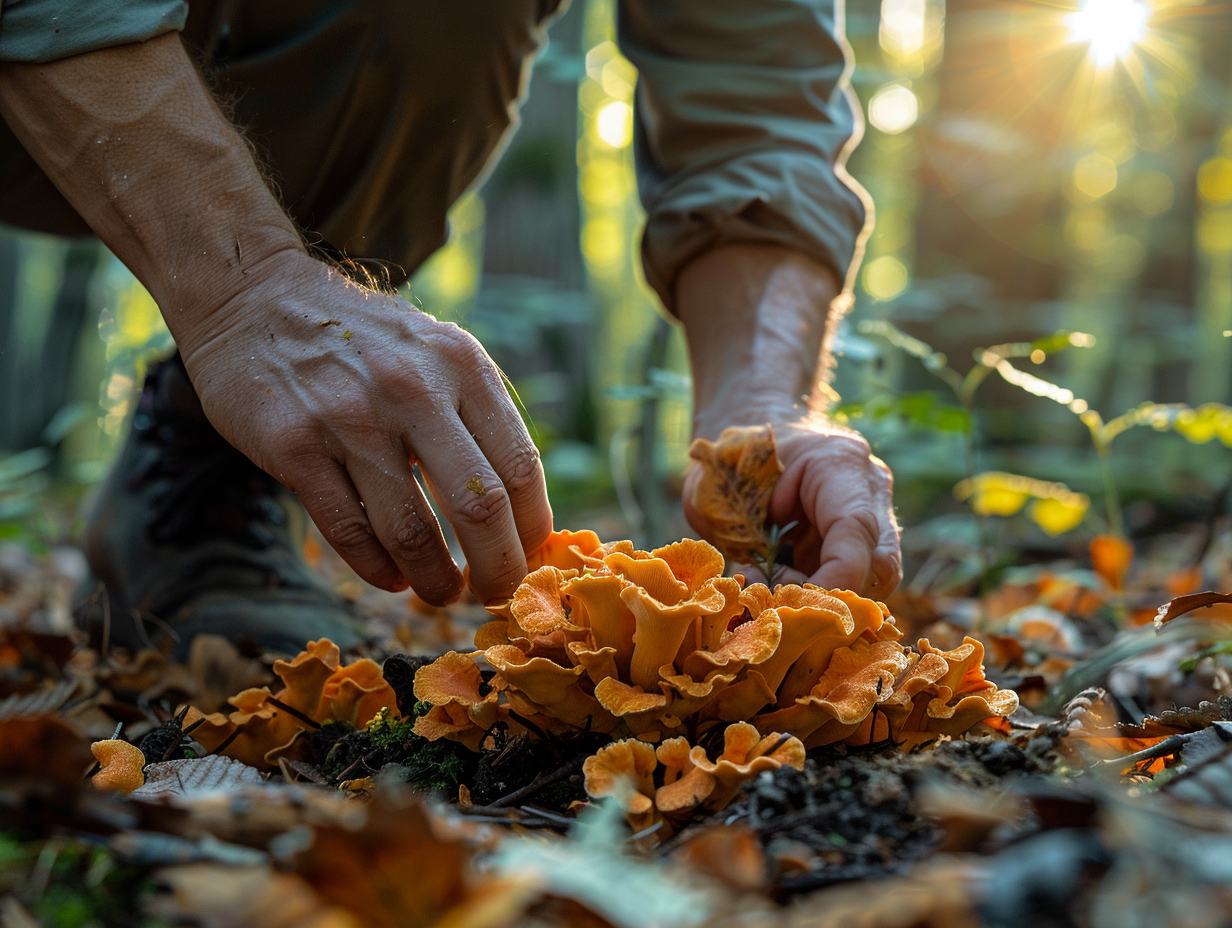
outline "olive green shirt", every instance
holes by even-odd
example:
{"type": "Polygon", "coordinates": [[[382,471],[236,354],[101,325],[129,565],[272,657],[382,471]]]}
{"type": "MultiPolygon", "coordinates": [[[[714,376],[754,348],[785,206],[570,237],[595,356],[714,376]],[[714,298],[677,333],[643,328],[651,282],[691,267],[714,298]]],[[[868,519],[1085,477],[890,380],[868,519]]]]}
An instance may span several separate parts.
{"type": "MultiPolygon", "coordinates": [[[[409,274],[446,239],[445,211],[497,155],[516,123],[517,106],[559,0],[192,0],[95,0],[0,0],[0,60],[42,62],[180,31],[235,104],[236,116],[274,171],[284,203],[296,220],[349,254],[392,261],[409,274]]],[[[810,255],[845,278],[857,257],[870,209],[864,192],[842,170],[860,122],[847,86],[848,67],[838,0],[619,0],[618,34],[622,50],[638,69],[635,148],[640,192],[648,215],[642,252],[647,279],[670,309],[675,275],[694,256],[719,244],[780,243],[810,255]]],[[[88,231],[7,129],[0,125],[0,221],[59,234],[88,231]]]]}

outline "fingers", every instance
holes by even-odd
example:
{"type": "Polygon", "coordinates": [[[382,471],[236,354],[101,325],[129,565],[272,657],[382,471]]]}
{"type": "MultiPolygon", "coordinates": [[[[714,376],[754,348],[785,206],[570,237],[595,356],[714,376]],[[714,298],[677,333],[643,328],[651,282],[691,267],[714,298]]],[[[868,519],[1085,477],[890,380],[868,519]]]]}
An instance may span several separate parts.
{"type": "Polygon", "coordinates": [[[418,595],[430,604],[442,605],[455,599],[463,587],[462,575],[453,561],[436,519],[412,471],[405,448],[390,444],[385,454],[374,460],[355,455],[347,458],[347,470],[364,503],[366,515],[376,538],[418,595]]]}
{"type": "Polygon", "coordinates": [[[552,531],[553,517],[547,494],[545,478],[539,454],[494,365],[483,367],[482,389],[468,391],[461,399],[459,416],[468,427],[475,442],[506,489],[518,535],[525,553],[532,552],[541,545],[552,531]]]}
{"type": "Polygon", "coordinates": [[[877,543],[878,529],[876,522],[868,511],[860,511],[840,517],[824,531],[819,567],[812,577],[812,582],[827,589],[845,589],[863,592],[868,586],[873,551],[877,543]]]}
{"type": "Polygon", "coordinates": [[[784,476],[785,487],[777,487],[772,506],[788,507],[792,502],[779,493],[794,490],[799,504],[821,538],[811,582],[823,587],[849,589],[866,595],[887,596],[901,580],[901,561],[898,545],[898,527],[892,511],[892,477],[884,464],[873,456],[861,438],[845,436],[818,436],[816,454],[804,454],[784,476]]]}
{"type": "Polygon", "coordinates": [[[870,587],[870,592],[879,597],[888,596],[903,580],[903,572],[900,539],[901,532],[893,508],[891,471],[878,459],[873,458],[874,470],[874,507],[878,517],[880,532],[877,546],[872,555],[870,587]]]}
{"type": "Polygon", "coordinates": [[[454,530],[468,562],[468,582],[483,603],[510,596],[527,573],[527,563],[512,506],[510,493],[459,418],[441,414],[428,423],[420,422],[406,438],[410,452],[416,456],[432,493],[454,530]]]}
{"type": "Polygon", "coordinates": [[[324,537],[363,580],[384,590],[396,592],[406,589],[407,579],[376,536],[365,509],[360,503],[361,496],[340,463],[322,455],[305,459],[306,463],[295,471],[286,473],[286,485],[301,501],[324,537]]]}

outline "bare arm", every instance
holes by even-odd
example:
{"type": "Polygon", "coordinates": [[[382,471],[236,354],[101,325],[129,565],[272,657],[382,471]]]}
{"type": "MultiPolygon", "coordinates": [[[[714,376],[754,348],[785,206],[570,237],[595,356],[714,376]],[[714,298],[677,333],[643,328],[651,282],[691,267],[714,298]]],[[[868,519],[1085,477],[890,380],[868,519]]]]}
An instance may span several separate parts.
{"type": "Polygon", "coordinates": [[[489,357],[472,337],[394,298],[358,289],[306,254],[296,230],[269,191],[247,147],[211,99],[176,35],[169,34],[147,42],[121,46],[43,64],[0,63],[0,114],[83,218],[146,286],[160,307],[212,423],[229,441],[298,494],[325,536],[366,580],[388,589],[406,588],[405,576],[428,601],[444,602],[460,590],[461,578],[410,467],[418,462],[467,553],[472,585],[484,600],[507,595],[526,572],[525,555],[545,538],[552,524],[539,459],[489,357]]]}
{"type": "MultiPolygon", "coordinates": [[[[839,287],[831,271],[792,249],[775,245],[728,245],[706,252],[687,265],[676,280],[676,307],[686,332],[694,379],[694,436],[714,439],[726,426],[773,424],[785,472],[773,494],[770,518],[779,525],[798,520],[806,528],[796,543],[796,573],[779,580],[808,580],[826,588],[845,588],[885,596],[902,580],[897,526],[892,510],[890,473],[860,435],[827,421],[821,386],[829,360],[824,340],[839,287]]],[[[685,487],[686,515],[703,535],[706,531],[705,518],[691,505],[692,479],[685,487]]]]}

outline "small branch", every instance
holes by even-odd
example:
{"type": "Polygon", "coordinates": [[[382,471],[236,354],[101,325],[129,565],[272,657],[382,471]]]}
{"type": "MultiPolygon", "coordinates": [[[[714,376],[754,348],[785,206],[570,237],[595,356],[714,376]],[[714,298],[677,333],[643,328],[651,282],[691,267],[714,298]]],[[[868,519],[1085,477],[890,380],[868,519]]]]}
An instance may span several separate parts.
{"type": "Polygon", "coordinates": [[[321,724],[301,711],[279,700],[272,696],[267,696],[266,701],[281,711],[283,711],[314,729],[319,729],[321,724]]]}
{"type": "Polygon", "coordinates": [[[1171,735],[1157,744],[1143,750],[1118,758],[1113,758],[1097,762],[1093,767],[1100,768],[1115,764],[1119,769],[1124,769],[1145,761],[1157,759],[1174,753],[1191,739],[1196,732],[1171,735]]]}
{"type": "Polygon", "coordinates": [[[556,770],[537,778],[531,783],[495,800],[487,808],[502,808],[510,806],[537,793],[543,789],[565,779],[577,770],[580,759],[575,758],[556,770]]]}

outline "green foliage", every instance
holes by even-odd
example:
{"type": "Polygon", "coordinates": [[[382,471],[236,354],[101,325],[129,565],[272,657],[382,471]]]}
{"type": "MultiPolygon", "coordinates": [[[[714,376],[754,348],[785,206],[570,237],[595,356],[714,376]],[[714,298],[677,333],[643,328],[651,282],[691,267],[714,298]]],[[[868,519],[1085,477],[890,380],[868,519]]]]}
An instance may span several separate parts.
{"type": "Polygon", "coordinates": [[[24,841],[15,833],[0,833],[0,896],[11,893],[35,918],[38,923],[49,928],[83,928],[87,926],[138,926],[142,928],[155,928],[165,923],[141,915],[141,898],[151,889],[145,869],[120,863],[107,849],[58,838],[46,841],[24,841]]]}
{"type": "Polygon", "coordinates": [[[937,394],[931,391],[919,391],[895,396],[881,396],[862,404],[846,404],[837,408],[834,413],[847,419],[866,418],[876,422],[896,417],[912,428],[942,433],[970,434],[972,427],[971,411],[963,407],[945,403],[937,394]]]}

